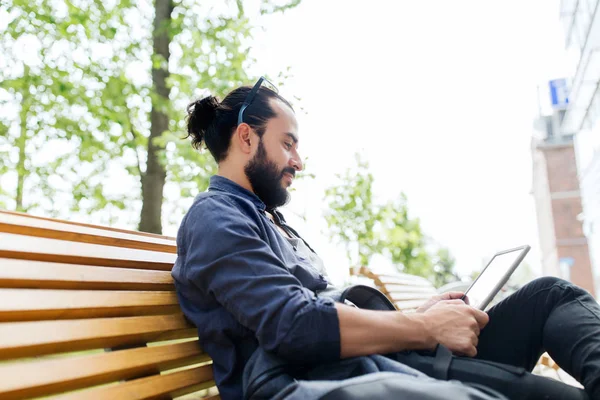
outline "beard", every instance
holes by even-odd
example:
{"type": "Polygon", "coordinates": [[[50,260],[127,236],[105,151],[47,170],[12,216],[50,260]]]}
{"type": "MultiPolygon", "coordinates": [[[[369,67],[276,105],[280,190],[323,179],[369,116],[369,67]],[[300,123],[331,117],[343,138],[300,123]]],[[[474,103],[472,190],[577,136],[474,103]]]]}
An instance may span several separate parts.
{"type": "Polygon", "coordinates": [[[245,173],[251,185],[254,192],[265,205],[267,209],[274,209],[284,205],[289,201],[290,196],[286,188],[284,188],[281,182],[284,174],[289,173],[295,177],[295,170],[289,166],[280,171],[274,162],[269,159],[261,139],[258,146],[257,152],[244,168],[245,173]]]}

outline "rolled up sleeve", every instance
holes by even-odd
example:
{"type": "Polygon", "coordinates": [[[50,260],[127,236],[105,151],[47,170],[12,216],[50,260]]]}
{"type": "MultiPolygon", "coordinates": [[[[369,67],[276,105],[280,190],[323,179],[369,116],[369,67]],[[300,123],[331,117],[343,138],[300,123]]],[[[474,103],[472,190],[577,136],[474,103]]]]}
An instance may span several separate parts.
{"type": "Polygon", "coordinates": [[[185,225],[186,278],[206,295],[213,296],[242,325],[254,332],[261,347],[295,363],[309,363],[333,361],[340,358],[340,336],[338,315],[332,300],[325,298],[318,298],[295,277],[289,271],[261,235],[257,223],[232,204],[228,204],[221,199],[206,198],[200,206],[196,205],[189,213],[185,225]]]}

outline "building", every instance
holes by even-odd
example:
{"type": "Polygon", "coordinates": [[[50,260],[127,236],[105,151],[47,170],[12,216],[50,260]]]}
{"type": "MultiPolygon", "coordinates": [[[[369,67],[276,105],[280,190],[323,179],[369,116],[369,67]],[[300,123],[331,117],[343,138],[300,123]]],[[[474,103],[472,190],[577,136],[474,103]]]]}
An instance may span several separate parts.
{"type": "Polygon", "coordinates": [[[574,148],[578,169],[578,179],[581,191],[582,213],[579,217],[583,222],[583,230],[588,240],[596,287],[600,289],[600,91],[600,13],[599,0],[561,0],[560,9],[560,16],[564,29],[566,46],[572,66],[571,88],[568,93],[568,105],[560,122],[560,132],[574,134],[574,148]]]}
{"type": "MultiPolygon", "coordinates": [[[[534,137],[532,144],[533,172],[533,184],[532,191],[535,201],[538,224],[543,274],[560,277],[576,284],[595,294],[595,287],[587,240],[583,230],[583,225],[579,217],[582,211],[582,205],[576,163],[573,136],[549,136],[534,137]]],[[[541,121],[545,122],[552,117],[541,117],[541,121]]]]}

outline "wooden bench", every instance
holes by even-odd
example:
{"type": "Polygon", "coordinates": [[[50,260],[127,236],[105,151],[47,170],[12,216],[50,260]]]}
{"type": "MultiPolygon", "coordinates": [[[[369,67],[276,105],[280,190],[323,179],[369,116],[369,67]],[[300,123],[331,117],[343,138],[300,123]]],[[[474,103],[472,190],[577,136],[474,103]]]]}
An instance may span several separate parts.
{"type": "Polygon", "coordinates": [[[381,274],[374,272],[366,267],[362,267],[350,270],[352,275],[358,277],[365,277],[372,281],[378,290],[385,294],[394,304],[398,310],[405,312],[413,312],[421,305],[430,298],[438,293],[432,283],[425,278],[413,275],[400,273],[390,274],[381,274]]]}
{"type": "Polygon", "coordinates": [[[218,398],[215,388],[209,397],[204,397],[207,388],[214,388],[211,361],[198,344],[196,329],[185,320],[179,307],[170,272],[176,256],[176,244],[173,238],[162,236],[29,216],[25,214],[0,211],[0,399],[18,399],[61,394],[60,399],[126,399],[171,398],[188,394],[193,398],[218,398]]]}
{"type": "MultiPolygon", "coordinates": [[[[181,397],[199,399],[219,399],[212,373],[212,361],[199,346],[196,329],[185,320],[178,305],[170,272],[176,256],[175,238],[32,216],[26,214],[0,211],[0,399],[17,399],[56,395],[61,399],[136,399],[181,397]]],[[[437,291],[426,279],[407,274],[389,275],[376,274],[366,268],[362,268],[355,273],[367,277],[404,312],[413,311],[437,291]]]]}

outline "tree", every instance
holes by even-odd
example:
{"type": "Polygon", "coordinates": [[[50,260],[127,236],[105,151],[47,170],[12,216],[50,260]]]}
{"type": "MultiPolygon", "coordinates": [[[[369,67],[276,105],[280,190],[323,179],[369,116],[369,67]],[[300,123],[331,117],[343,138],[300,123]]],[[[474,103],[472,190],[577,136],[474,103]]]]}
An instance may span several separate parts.
{"type": "MultiPolygon", "coordinates": [[[[69,210],[90,214],[99,210],[138,212],[140,230],[161,233],[164,187],[170,183],[182,196],[191,197],[205,188],[215,166],[207,154],[198,154],[183,140],[185,107],[192,97],[209,93],[221,96],[228,88],[248,82],[246,70],[252,62],[248,52],[252,28],[241,1],[204,5],[192,0],[120,1],[107,5],[100,1],[68,0],[8,0],[5,15],[8,25],[2,37],[3,54],[13,54],[0,73],[0,101],[21,110],[0,120],[0,151],[11,157],[0,164],[0,174],[5,175],[17,170],[15,208],[24,211],[39,209],[51,214],[60,214],[67,204],[69,210]],[[14,52],[24,34],[39,48],[35,64],[21,59],[14,52]],[[73,150],[38,166],[32,161],[49,140],[57,148],[73,150]],[[130,186],[128,190],[113,194],[106,182],[114,177],[116,169],[119,180],[130,186]],[[55,199],[60,188],[63,201],[52,204],[40,204],[32,199],[55,199]],[[24,192],[30,193],[30,202],[22,198],[24,192]]],[[[285,3],[261,0],[260,13],[265,14],[285,11],[299,4],[299,0],[291,0],[285,3]]],[[[172,214],[179,208],[178,195],[166,202],[172,214]]],[[[4,203],[12,195],[4,191],[4,203]]]]}
{"type": "Polygon", "coordinates": [[[328,206],[325,216],[329,229],[330,238],[344,245],[346,249],[347,256],[352,265],[367,265],[371,256],[380,250],[379,236],[375,231],[379,226],[379,212],[373,203],[371,186],[373,182],[373,176],[368,170],[368,163],[363,160],[356,154],[357,171],[347,169],[343,175],[337,176],[341,183],[326,190],[325,200],[328,206]]]}
{"type": "MultiPolygon", "coordinates": [[[[98,171],[88,165],[84,167],[71,156],[72,151],[78,151],[79,160],[85,163],[92,160],[94,152],[106,146],[94,129],[107,129],[90,116],[96,110],[92,90],[94,86],[90,74],[95,62],[86,55],[92,52],[85,34],[79,35],[74,28],[85,17],[80,13],[71,13],[63,9],[57,10],[50,1],[8,1],[5,13],[0,14],[7,25],[0,37],[0,52],[4,55],[0,60],[0,105],[4,111],[0,116],[0,178],[12,173],[15,189],[11,194],[3,186],[0,190],[0,201],[7,206],[12,199],[13,208],[19,211],[28,211],[38,208],[46,209],[54,215],[63,203],[64,195],[71,192],[73,186],[85,181],[98,171]],[[66,179],[74,183],[69,189],[65,183],[66,179]]],[[[110,36],[110,30],[104,22],[111,16],[103,15],[97,23],[99,36],[110,36]]]]}
{"type": "Polygon", "coordinates": [[[356,167],[347,169],[343,175],[338,175],[340,183],[327,189],[325,199],[328,207],[325,216],[329,229],[329,236],[333,240],[344,245],[351,265],[368,265],[370,258],[375,254],[384,254],[392,261],[399,271],[434,279],[434,269],[431,257],[427,250],[427,241],[421,230],[419,219],[409,217],[406,195],[402,194],[396,199],[382,204],[376,204],[373,199],[372,186],[374,180],[367,163],[357,153],[356,158],[356,167]]]}
{"type": "Polygon", "coordinates": [[[447,248],[439,248],[435,254],[433,261],[433,265],[434,277],[433,275],[434,285],[438,288],[448,283],[460,281],[461,279],[455,271],[455,259],[447,248]]]}

